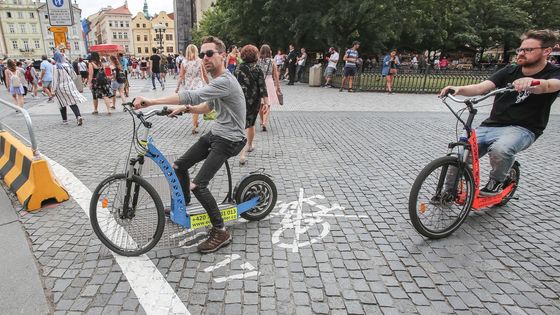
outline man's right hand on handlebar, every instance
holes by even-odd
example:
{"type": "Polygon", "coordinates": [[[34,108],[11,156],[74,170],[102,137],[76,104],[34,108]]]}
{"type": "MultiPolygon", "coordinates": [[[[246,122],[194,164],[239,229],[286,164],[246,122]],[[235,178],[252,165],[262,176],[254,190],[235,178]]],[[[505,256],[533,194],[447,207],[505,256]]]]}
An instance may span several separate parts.
{"type": "Polygon", "coordinates": [[[461,87],[455,86],[448,86],[444,88],[440,91],[439,97],[443,97],[448,95],[447,94],[450,89],[454,90],[453,96],[462,94],[460,92],[459,94],[461,87]]]}
{"type": "Polygon", "coordinates": [[[152,105],[151,100],[143,97],[141,96],[139,96],[135,98],[133,102],[133,105],[135,109],[140,109],[144,107],[147,107],[152,105]]]}

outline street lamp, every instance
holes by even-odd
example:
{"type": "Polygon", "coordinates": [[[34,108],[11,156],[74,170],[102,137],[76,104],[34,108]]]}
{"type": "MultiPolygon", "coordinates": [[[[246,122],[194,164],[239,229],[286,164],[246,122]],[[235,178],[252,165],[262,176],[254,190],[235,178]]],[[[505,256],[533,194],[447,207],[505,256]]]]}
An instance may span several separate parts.
{"type": "Polygon", "coordinates": [[[163,53],[163,34],[165,33],[166,27],[161,23],[157,23],[153,28],[155,31],[157,36],[159,32],[159,39],[160,49],[163,53]]]}

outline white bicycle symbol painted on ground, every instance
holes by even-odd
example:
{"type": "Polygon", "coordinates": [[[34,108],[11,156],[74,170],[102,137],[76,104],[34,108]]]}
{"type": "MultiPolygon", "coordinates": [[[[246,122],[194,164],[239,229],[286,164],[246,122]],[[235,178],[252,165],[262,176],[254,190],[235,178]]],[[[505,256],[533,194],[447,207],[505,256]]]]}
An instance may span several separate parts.
{"type": "Polygon", "coordinates": [[[278,202],[279,211],[271,216],[283,216],[281,223],[281,227],[272,234],[272,243],[282,248],[291,249],[294,253],[299,251],[299,248],[308,246],[318,242],[328,235],[330,231],[330,223],[324,220],[326,218],[342,217],[351,218],[363,218],[368,216],[346,215],[338,213],[330,213],[334,211],[344,211],[343,207],[336,203],[329,207],[318,203],[317,200],[326,200],[325,196],[319,195],[315,195],[308,197],[304,197],[304,189],[300,187],[300,191],[298,200],[287,203],[283,202],[278,202]],[[316,211],[308,212],[303,209],[304,205],[317,209],[316,211]],[[311,233],[311,229],[318,229],[311,233]],[[305,234],[307,239],[302,239],[305,234]],[[294,238],[291,242],[287,240],[294,238]]]}

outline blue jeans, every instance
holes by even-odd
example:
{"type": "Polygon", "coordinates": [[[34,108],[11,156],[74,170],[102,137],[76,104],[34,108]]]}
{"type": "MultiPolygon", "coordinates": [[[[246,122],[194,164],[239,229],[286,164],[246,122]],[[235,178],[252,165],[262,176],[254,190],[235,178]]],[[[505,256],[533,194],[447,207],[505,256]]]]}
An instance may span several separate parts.
{"type": "Polygon", "coordinates": [[[507,175],[515,160],[515,155],[531,146],[536,140],[535,134],[531,131],[523,127],[519,126],[491,127],[481,126],[476,129],[479,151],[479,158],[488,153],[491,167],[490,178],[502,183],[506,179],[507,175]]]}
{"type": "Polygon", "coordinates": [[[156,88],[155,85],[155,81],[156,77],[157,79],[160,84],[160,85],[164,85],[163,84],[160,78],[160,73],[156,73],[152,72],[152,84],[154,89],[156,88]]]}

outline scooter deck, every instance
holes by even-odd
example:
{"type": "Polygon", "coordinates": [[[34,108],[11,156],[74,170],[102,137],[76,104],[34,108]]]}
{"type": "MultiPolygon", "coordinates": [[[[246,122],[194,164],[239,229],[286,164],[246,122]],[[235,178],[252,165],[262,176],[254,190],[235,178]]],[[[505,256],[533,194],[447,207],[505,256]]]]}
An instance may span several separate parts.
{"type": "MultiPolygon", "coordinates": [[[[191,229],[195,229],[211,225],[210,219],[204,208],[201,206],[197,206],[193,207],[189,207],[188,211],[190,215],[191,229]]],[[[218,204],[224,222],[232,221],[238,219],[237,207],[236,204],[227,203],[225,204],[218,204]]]]}

